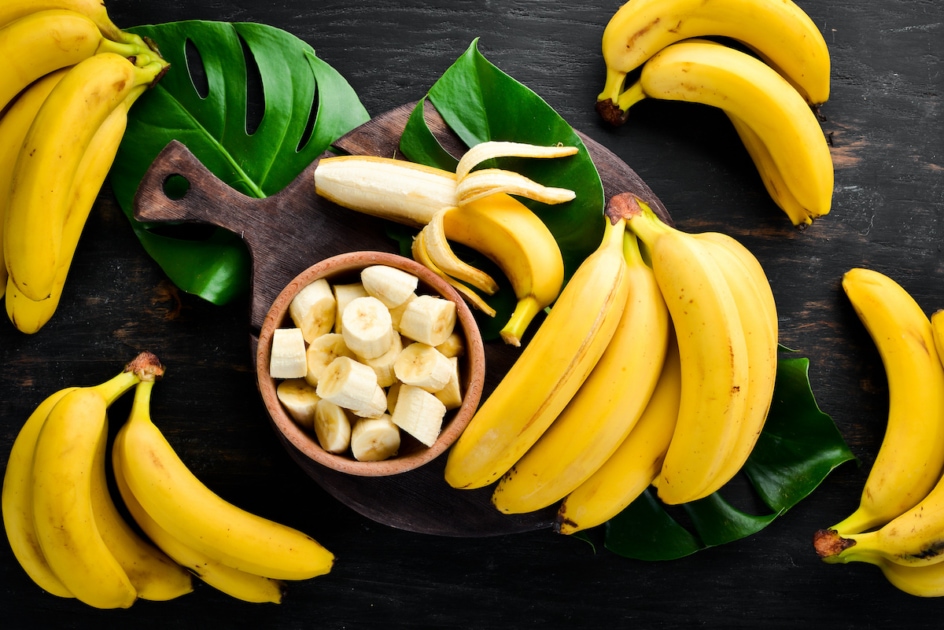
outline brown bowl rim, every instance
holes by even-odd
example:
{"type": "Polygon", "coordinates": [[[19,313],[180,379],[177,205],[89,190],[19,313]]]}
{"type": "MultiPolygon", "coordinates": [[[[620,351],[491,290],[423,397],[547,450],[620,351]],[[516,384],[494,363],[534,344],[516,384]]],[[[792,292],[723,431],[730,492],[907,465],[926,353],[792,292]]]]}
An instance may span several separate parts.
{"type": "Polygon", "coordinates": [[[375,251],[356,251],[329,257],[305,269],[283,288],[268,310],[259,335],[256,362],[257,383],[269,416],[276,429],[292,447],[311,460],[331,469],[358,476],[387,476],[413,470],[435,459],[453,444],[468,424],[479,404],[484,383],[485,367],[484,347],[480,332],[469,307],[457,291],[438,275],[414,260],[391,253],[375,251]],[[466,370],[465,394],[461,407],[450,411],[437,440],[432,446],[419,448],[408,454],[376,462],[360,462],[350,457],[330,453],[322,449],[313,436],[305,432],[285,411],[276,395],[276,381],[269,374],[271,341],[274,330],[284,324],[290,301],[304,286],[322,277],[329,278],[352,272],[376,264],[389,265],[414,274],[431,290],[456,303],[457,319],[466,340],[466,370]]]}

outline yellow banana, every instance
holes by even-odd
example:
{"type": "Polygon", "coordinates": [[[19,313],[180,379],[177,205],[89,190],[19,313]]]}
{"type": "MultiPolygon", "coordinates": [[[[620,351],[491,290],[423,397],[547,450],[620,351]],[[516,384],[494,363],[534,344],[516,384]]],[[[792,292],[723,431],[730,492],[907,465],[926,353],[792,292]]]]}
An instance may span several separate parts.
{"type": "Polygon", "coordinates": [[[519,346],[526,329],[535,316],[552,303],[560,293],[563,282],[564,268],[560,250],[553,235],[535,214],[513,197],[505,194],[497,194],[446,211],[443,215],[443,226],[446,237],[480,252],[498,265],[510,282],[517,300],[515,310],[500,332],[503,340],[510,345],[519,346]]]}
{"type": "Polygon", "coordinates": [[[140,395],[136,395],[129,419],[121,429],[123,475],[128,487],[141,506],[162,529],[185,545],[223,564],[242,571],[276,579],[307,579],[330,572],[335,557],[314,540],[300,531],[242,510],[218,496],[197,479],[178,456],[150,417],[149,405],[151,386],[143,384],[140,395]]]}
{"type": "Polygon", "coordinates": [[[918,567],[904,566],[883,559],[879,559],[874,562],[881,570],[888,581],[898,589],[912,595],[922,597],[939,597],[944,596],[944,563],[918,567]]]}
{"type": "Polygon", "coordinates": [[[0,57],[6,61],[4,71],[0,76],[0,111],[33,81],[57,69],[75,64],[98,53],[108,51],[127,56],[133,56],[145,51],[140,45],[114,42],[104,37],[95,23],[84,15],[73,11],[52,9],[28,14],[0,28],[0,57]]]}
{"type": "Polygon", "coordinates": [[[777,371],[778,333],[778,318],[774,296],[763,268],[751,252],[733,237],[716,232],[707,232],[694,235],[708,246],[733,294],[738,310],[747,345],[749,378],[745,415],[733,445],[712,485],[718,488],[735,476],[750,455],[765,423],[772,401],[777,371]]]}
{"type": "Polygon", "coordinates": [[[676,429],[658,480],[659,497],[667,504],[685,503],[704,497],[718,489],[724,480],[720,477],[745,425],[745,414],[748,408],[750,379],[749,360],[750,354],[735,296],[706,242],[692,235],[668,227],[649,209],[635,199],[620,195],[610,200],[611,216],[622,216],[651,253],[651,265],[672,319],[680,352],[682,369],[682,395],[676,429]]]}
{"type": "MultiPolygon", "coordinates": [[[[53,285],[49,297],[38,301],[28,298],[8,277],[5,283],[7,290],[5,306],[10,321],[22,332],[29,334],[37,333],[51,318],[58,307],[73,258],[86,222],[112,164],[126,129],[128,112],[135,101],[145,90],[147,86],[138,86],[132,90],[105,120],[92,139],[76,170],[62,231],[61,249],[53,285]]],[[[0,195],[3,186],[0,180],[0,195]]]]}
{"type": "MultiPolygon", "coordinates": [[[[12,181],[12,174],[19,152],[29,127],[48,94],[69,69],[64,68],[52,72],[38,79],[23,91],[0,117],[0,261],[4,261],[2,236],[4,220],[12,181]]],[[[8,276],[5,263],[0,266],[0,297],[5,292],[8,276]]]]}
{"type": "Polygon", "coordinates": [[[99,386],[75,389],[64,396],[50,411],[37,439],[33,462],[32,484],[34,524],[42,552],[54,573],[80,601],[97,608],[126,608],[133,604],[137,596],[135,588],[103,539],[97,524],[93,499],[94,467],[105,463],[95,455],[107,437],[107,407],[121,394],[140,380],[138,371],[127,370],[99,386]]]}
{"type": "Polygon", "coordinates": [[[40,11],[51,10],[69,10],[84,15],[93,21],[105,37],[113,41],[119,42],[124,41],[125,35],[112,21],[108,15],[104,2],[100,0],[5,0],[0,7],[0,28],[18,19],[40,11]]]}
{"type": "Polygon", "coordinates": [[[52,408],[67,394],[77,388],[72,387],[61,390],[51,395],[38,405],[21,428],[14,442],[7,462],[2,491],[2,512],[6,534],[14,556],[32,580],[42,589],[56,596],[71,598],[72,594],[50,567],[43,553],[35,530],[33,512],[32,471],[33,457],[37,439],[44,423],[52,408]]]}
{"type": "MultiPolygon", "coordinates": [[[[125,505],[134,519],[148,537],[161,549],[177,563],[191,572],[207,584],[231,596],[247,602],[260,603],[280,603],[283,594],[284,586],[281,582],[234,569],[219,562],[185,545],[169,534],[154,521],[141,506],[128,487],[124,477],[123,446],[124,431],[118,431],[112,450],[113,467],[116,483],[125,505]]],[[[144,388],[140,387],[136,390],[136,396],[144,394],[144,388]]]]}
{"type": "Polygon", "coordinates": [[[753,162],[764,185],[769,195],[776,205],[786,214],[795,226],[804,227],[810,224],[816,216],[805,209],[791,192],[789,184],[784,178],[774,162],[770,152],[756,133],[735,115],[729,113],[728,116],[753,162]]]}
{"type": "Polygon", "coordinates": [[[655,55],[644,65],[638,80],[619,96],[619,106],[624,109],[645,98],[652,98],[700,103],[719,108],[734,116],[756,133],[793,196],[808,215],[803,224],[828,213],[831,207],[834,179],[834,171],[829,148],[816,116],[790,84],[764,63],[748,54],[726,46],[704,41],[687,41],[671,45],[655,55]]]}
{"type": "Polygon", "coordinates": [[[111,113],[138,87],[152,84],[167,67],[167,63],[152,54],[151,61],[140,68],[118,54],[103,52],[79,62],[52,90],[40,109],[27,134],[14,170],[4,233],[4,246],[8,271],[17,288],[31,300],[43,300],[51,295],[61,256],[63,227],[70,202],[70,195],[77,170],[95,134],[111,113]]]}
{"type": "Polygon", "coordinates": [[[597,250],[585,259],[567,284],[548,315],[505,376],[481,406],[449,453],[445,469],[445,480],[455,488],[479,488],[495,482],[538,440],[574,395],[596,364],[614,334],[630,289],[622,250],[625,222],[618,220],[614,223],[607,221],[602,243],[597,250]]]}
{"type": "Polygon", "coordinates": [[[862,532],[885,523],[916,505],[934,487],[944,467],[944,372],[936,346],[931,322],[920,306],[906,290],[888,276],[871,270],[858,268],[848,271],[843,278],[842,285],[853,306],[875,343],[883,362],[888,381],[889,405],[886,431],[863,491],[859,507],[848,517],[832,528],[842,535],[862,532]]]}
{"type": "Polygon", "coordinates": [[[509,155],[544,158],[572,155],[576,150],[572,147],[543,147],[498,141],[482,143],[471,148],[460,160],[457,174],[407,161],[369,156],[341,156],[321,159],[314,172],[316,192],[321,196],[346,208],[424,230],[423,238],[414,243],[414,258],[451,281],[475,307],[485,312],[492,310],[464,282],[490,294],[498,288],[492,278],[458,259],[448,246],[447,240],[471,247],[492,260],[509,279],[517,299],[516,309],[501,331],[502,338],[507,344],[518,345],[527,327],[536,315],[556,299],[563,283],[563,260],[554,236],[540,219],[526,206],[503,190],[511,184],[517,194],[546,203],[559,203],[572,198],[573,192],[546,187],[513,173],[492,169],[472,171],[483,160],[509,155]],[[465,181],[471,190],[462,187],[465,181]]]}
{"type": "Polygon", "coordinates": [[[166,601],[192,592],[192,583],[190,573],[149,542],[143,539],[124,519],[118,510],[108,490],[106,476],[107,440],[100,440],[92,470],[92,482],[91,497],[96,526],[103,541],[125,573],[141,599],[156,601],[166,601]]]}
{"type": "Polygon", "coordinates": [[[555,527],[559,533],[570,534],[603,524],[617,515],[638,497],[658,475],[676,425],[681,395],[681,365],[674,333],[670,331],[668,348],[658,382],[643,413],[628,435],[601,467],[564,499],[558,511],[555,527]]]}
{"type": "MultiPolygon", "coordinates": [[[[605,87],[598,97],[600,103],[617,102],[627,74],[636,69],[665,47],[684,39],[713,36],[726,37],[737,40],[754,50],[781,73],[812,105],[822,104],[828,99],[830,87],[830,60],[828,48],[822,34],[807,14],[791,0],[651,0],[631,0],[620,7],[607,24],[602,39],[602,51],[607,70],[605,87]]],[[[620,121],[616,112],[613,122],[620,121]]]]}
{"type": "Polygon", "coordinates": [[[536,511],[562,499],[581,484],[601,466],[630,432],[645,409],[655,387],[665,358],[670,325],[666,306],[652,272],[643,259],[635,235],[627,233],[624,238],[623,252],[626,259],[629,293],[616,331],[590,375],[554,422],[527,452],[502,478],[492,496],[493,504],[504,513],[518,513],[536,511]]]}

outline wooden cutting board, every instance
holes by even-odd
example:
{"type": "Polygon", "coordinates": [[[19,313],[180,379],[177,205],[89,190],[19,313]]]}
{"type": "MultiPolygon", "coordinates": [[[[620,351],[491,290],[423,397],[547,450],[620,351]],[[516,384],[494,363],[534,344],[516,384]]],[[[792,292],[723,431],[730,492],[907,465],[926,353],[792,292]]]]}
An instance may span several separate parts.
{"type": "MultiPolygon", "coordinates": [[[[135,218],[145,222],[186,222],[215,225],[240,235],[252,258],[249,328],[252,366],[255,362],[257,338],[268,309],[281,290],[301,271],[325,258],[350,251],[370,250],[396,252],[396,243],[384,234],[385,222],[340,207],[315,195],[313,177],[317,159],[280,193],[261,199],[244,196],[212,175],[184,145],[174,140],[157,156],[140,183],[134,202],[135,218]],[[183,196],[168,197],[164,184],[175,175],[184,178],[190,184],[183,196]]],[[[467,537],[490,536],[552,527],[557,507],[523,515],[502,515],[490,503],[492,487],[475,490],[455,490],[444,483],[445,456],[419,469],[391,477],[356,477],[330,470],[307,459],[277,432],[289,455],[331,495],[368,518],[393,527],[421,533],[467,537]]],[[[350,154],[397,156],[399,139],[415,103],[408,103],[370,120],[333,143],[337,151],[350,154]]],[[[645,200],[665,221],[671,221],[662,203],[634,171],[609,150],[578,132],[600,172],[606,198],[628,191],[645,200]]],[[[486,374],[483,401],[521,352],[496,340],[486,344],[486,374]]],[[[428,125],[442,145],[457,157],[466,149],[429,104],[425,110],[428,125]]]]}

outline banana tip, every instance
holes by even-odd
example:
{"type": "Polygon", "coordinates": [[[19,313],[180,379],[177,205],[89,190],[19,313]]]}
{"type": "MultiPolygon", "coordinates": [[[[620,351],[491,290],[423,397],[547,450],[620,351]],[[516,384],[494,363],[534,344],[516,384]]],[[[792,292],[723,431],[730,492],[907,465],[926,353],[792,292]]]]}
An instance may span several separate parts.
{"type": "Polygon", "coordinates": [[[597,99],[595,109],[604,121],[613,126],[621,126],[628,120],[628,110],[621,109],[618,104],[609,98],[598,100],[597,99]]]}
{"type": "Polygon", "coordinates": [[[814,533],[813,540],[814,549],[820,557],[826,560],[834,558],[847,549],[855,545],[856,541],[852,539],[843,538],[835,529],[821,529],[814,533]]]}

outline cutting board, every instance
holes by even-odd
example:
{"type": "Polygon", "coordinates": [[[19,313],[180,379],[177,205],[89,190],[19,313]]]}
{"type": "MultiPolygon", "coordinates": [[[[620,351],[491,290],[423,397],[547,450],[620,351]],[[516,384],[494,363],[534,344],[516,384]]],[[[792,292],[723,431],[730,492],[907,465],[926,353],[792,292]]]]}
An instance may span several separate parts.
{"type": "MultiPolygon", "coordinates": [[[[318,159],[279,193],[263,199],[246,197],[217,178],[181,143],[174,140],[156,157],[140,183],[133,206],[136,219],[146,222],[178,222],[216,225],[241,236],[252,259],[249,324],[251,362],[254,366],[259,331],[269,308],[281,290],[301,271],[325,258],[350,251],[374,250],[396,253],[396,243],[385,234],[385,221],[344,209],[315,195],[313,175],[318,159]],[[182,177],[189,183],[185,194],[169,196],[165,184],[171,177],[182,177]]],[[[389,526],[420,533],[465,537],[493,536],[552,527],[557,507],[523,515],[502,515],[491,505],[491,487],[474,490],[455,490],[443,481],[444,456],[414,471],[387,477],[357,477],[330,470],[304,457],[280,433],[276,432],[292,459],[332,496],[366,517],[389,526]]],[[[415,104],[410,102],[376,117],[334,142],[336,152],[360,155],[397,156],[399,139],[415,104]]],[[[639,176],[616,155],[578,131],[600,173],[606,199],[623,192],[631,192],[648,203],[666,222],[671,220],[664,206],[639,176]]],[[[486,344],[486,372],[483,401],[521,352],[495,340],[486,344]]],[[[466,148],[428,103],[425,108],[426,122],[441,144],[455,156],[460,156],[466,148]]]]}

